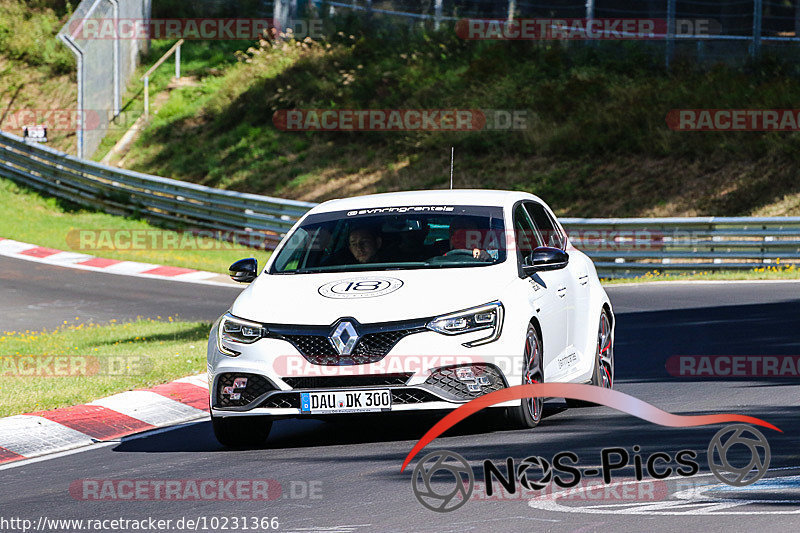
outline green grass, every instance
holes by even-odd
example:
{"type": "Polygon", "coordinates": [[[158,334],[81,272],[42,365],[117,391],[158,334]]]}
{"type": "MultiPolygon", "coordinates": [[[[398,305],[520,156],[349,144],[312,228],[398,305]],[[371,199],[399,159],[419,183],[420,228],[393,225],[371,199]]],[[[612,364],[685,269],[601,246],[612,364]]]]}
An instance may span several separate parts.
{"type": "MultiPolygon", "coordinates": [[[[57,39],[56,35],[71,13],[69,3],[64,0],[0,0],[0,127],[5,131],[21,136],[23,127],[21,111],[37,110],[39,116],[45,116],[45,110],[63,110],[74,109],[77,96],[77,89],[75,76],[76,60],[67,47],[57,39]]],[[[48,133],[48,145],[57,149],[74,153],[76,142],[75,132],[51,127],[48,133]]]]}
{"type": "MultiPolygon", "coordinates": [[[[699,68],[686,61],[665,72],[661,56],[647,43],[610,43],[480,42],[460,40],[450,28],[437,32],[375,22],[369,29],[345,18],[336,23],[349,30],[331,33],[327,41],[242,44],[237,62],[224,63],[217,75],[201,77],[197,86],[174,89],[163,109],[142,133],[124,164],[129,168],[225,188],[310,200],[403,189],[442,188],[448,185],[449,146],[456,147],[455,185],[528,190],[545,198],[561,216],[748,215],[800,192],[796,171],[800,133],[686,133],[669,130],[664,119],[672,108],[791,108],[800,97],[799,69],[769,56],[757,64],[699,68]],[[283,132],[271,124],[274,111],[293,108],[316,109],[458,108],[523,110],[529,118],[528,130],[504,132],[283,132]]],[[[774,214],[799,214],[797,203],[784,202],[774,214]]]]}
{"type": "Polygon", "coordinates": [[[632,278],[617,278],[613,279],[605,278],[601,280],[604,285],[616,285],[628,283],[642,283],[658,281],[723,281],[746,280],[750,281],[759,280],[800,280],[800,269],[794,264],[786,266],[766,266],[750,270],[732,271],[701,271],[703,270],[676,273],[653,270],[632,278]]]}
{"type": "Polygon", "coordinates": [[[135,261],[226,273],[229,265],[233,262],[244,257],[254,256],[262,263],[268,256],[268,252],[253,250],[222,241],[190,237],[185,240],[183,235],[151,225],[145,221],[115,216],[99,212],[78,209],[52,198],[44,198],[4,178],[0,178],[0,203],[3,207],[3,221],[0,231],[2,237],[52,248],[114,259],[135,261]],[[129,237],[119,241],[123,249],[114,249],[113,241],[102,241],[103,235],[111,236],[115,230],[126,230],[135,231],[148,236],[157,235],[162,243],[164,237],[175,236],[177,245],[165,249],[132,249],[129,237]],[[80,237],[84,230],[95,241],[85,240],[82,247],[80,237]],[[91,247],[92,242],[99,246],[95,249],[91,247]],[[103,230],[110,230],[104,233],[96,233],[103,230]],[[196,246],[195,250],[188,246],[196,246]],[[181,248],[182,243],[187,247],[181,248]]]}
{"type": "MultiPolygon", "coordinates": [[[[242,41],[186,41],[181,48],[181,75],[184,80],[189,80],[189,85],[180,90],[170,89],[174,74],[174,54],[153,73],[149,81],[151,112],[150,127],[177,119],[190,119],[192,110],[197,108],[195,100],[202,102],[205,95],[211,94],[219,89],[222,80],[221,75],[226,69],[236,64],[235,52],[243,47],[242,41]],[[173,98],[164,106],[158,107],[156,100],[163,91],[171,91],[175,93],[173,98]]],[[[123,106],[120,115],[91,158],[99,162],[144,112],[144,88],[141,78],[161,56],[175,44],[175,40],[153,40],[148,54],[141,59],[140,65],[131,77],[122,100],[123,106]]]]}
{"type": "Polygon", "coordinates": [[[145,319],[102,326],[81,322],[78,318],[53,331],[31,332],[3,332],[0,336],[0,417],[79,404],[120,392],[137,388],[145,388],[204,371],[206,346],[210,324],[198,322],[178,322],[169,317],[164,321],[145,319]],[[37,361],[24,356],[44,356],[39,361],[46,361],[45,357],[60,357],[72,371],[60,371],[58,365],[41,366],[61,375],[57,376],[47,375],[43,369],[31,375],[19,375],[19,368],[37,368],[29,363],[37,361]]]}

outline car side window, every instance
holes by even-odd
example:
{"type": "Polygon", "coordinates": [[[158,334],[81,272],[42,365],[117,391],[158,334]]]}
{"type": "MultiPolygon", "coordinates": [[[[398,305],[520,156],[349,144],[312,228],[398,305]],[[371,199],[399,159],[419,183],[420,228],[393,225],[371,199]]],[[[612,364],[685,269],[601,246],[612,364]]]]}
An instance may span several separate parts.
{"type": "Polygon", "coordinates": [[[525,202],[526,211],[529,213],[534,225],[544,242],[544,246],[558,248],[563,250],[566,246],[566,239],[550,215],[541,204],[534,202],[525,202]]]}
{"type": "Polygon", "coordinates": [[[538,235],[528,214],[521,203],[515,208],[513,219],[515,234],[515,238],[520,255],[518,260],[522,261],[537,247],[542,245],[540,236],[538,235]]]}

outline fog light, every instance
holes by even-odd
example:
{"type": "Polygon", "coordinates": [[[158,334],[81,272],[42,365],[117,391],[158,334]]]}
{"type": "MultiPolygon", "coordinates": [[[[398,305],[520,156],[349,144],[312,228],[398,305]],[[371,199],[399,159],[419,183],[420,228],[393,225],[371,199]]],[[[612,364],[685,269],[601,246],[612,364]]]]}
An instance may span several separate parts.
{"type": "Polygon", "coordinates": [[[492,384],[489,378],[485,376],[480,376],[475,379],[475,380],[477,384],[483,386],[492,384]]]}
{"type": "Polygon", "coordinates": [[[222,387],[222,395],[227,396],[230,401],[235,401],[241,399],[241,391],[245,389],[247,385],[248,378],[244,377],[236,377],[234,381],[232,386],[226,386],[222,387]]]}
{"type": "Polygon", "coordinates": [[[455,373],[458,380],[463,381],[471,381],[475,380],[475,376],[473,370],[470,368],[458,368],[455,373]]]}

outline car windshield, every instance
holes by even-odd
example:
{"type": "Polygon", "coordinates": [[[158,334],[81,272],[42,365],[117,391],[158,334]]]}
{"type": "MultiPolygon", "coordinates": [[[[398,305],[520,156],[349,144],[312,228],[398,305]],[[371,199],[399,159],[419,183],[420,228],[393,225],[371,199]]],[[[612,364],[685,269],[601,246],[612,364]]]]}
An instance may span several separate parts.
{"type": "Polygon", "coordinates": [[[496,207],[474,206],[400,206],[325,213],[309,216],[289,237],[275,258],[270,273],[296,273],[341,272],[367,270],[390,270],[420,268],[470,267],[487,266],[503,262],[506,258],[502,208],[496,207]]]}

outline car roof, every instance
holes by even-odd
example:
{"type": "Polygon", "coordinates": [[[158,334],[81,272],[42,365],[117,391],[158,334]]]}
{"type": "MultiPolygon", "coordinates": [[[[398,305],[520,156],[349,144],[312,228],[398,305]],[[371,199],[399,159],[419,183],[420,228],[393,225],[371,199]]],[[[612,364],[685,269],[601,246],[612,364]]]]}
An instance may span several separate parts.
{"type": "Polygon", "coordinates": [[[520,200],[540,200],[532,194],[519,191],[514,191],[479,189],[446,189],[442,190],[427,190],[398,192],[375,194],[326,201],[313,208],[312,212],[317,213],[356,209],[366,209],[370,208],[430,205],[436,206],[449,205],[468,205],[506,207],[520,200]]]}

